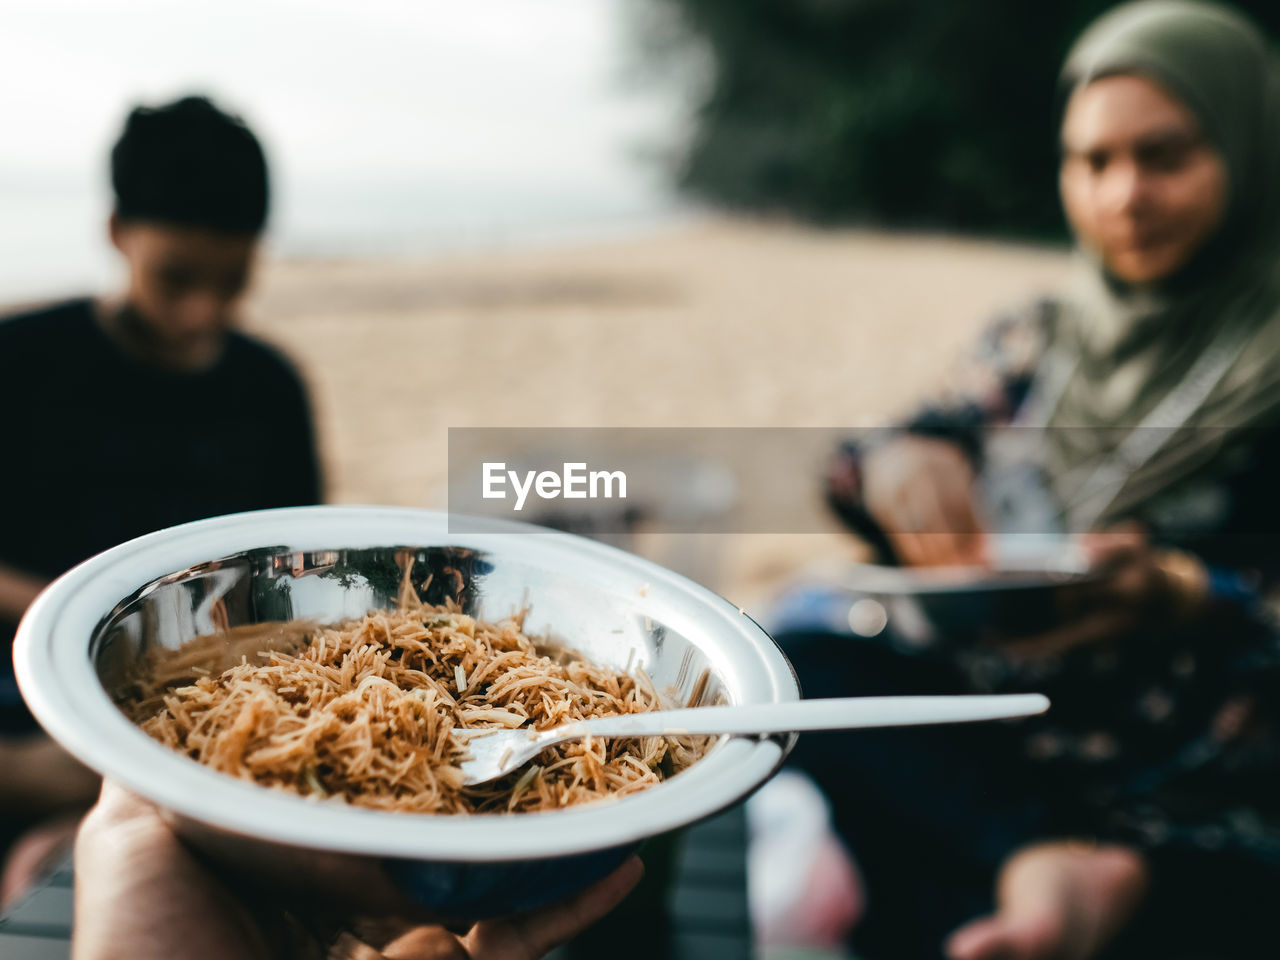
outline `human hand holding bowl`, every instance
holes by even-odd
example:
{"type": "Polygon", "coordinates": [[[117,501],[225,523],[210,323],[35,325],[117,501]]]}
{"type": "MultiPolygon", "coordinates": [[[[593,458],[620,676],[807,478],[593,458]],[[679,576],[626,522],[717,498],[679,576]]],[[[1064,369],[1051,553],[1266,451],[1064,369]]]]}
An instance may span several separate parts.
{"type": "Polygon", "coordinates": [[[1057,600],[1061,624],[1031,637],[1002,637],[998,641],[1012,658],[1028,660],[1057,655],[1079,647],[1122,642],[1143,629],[1166,629],[1195,617],[1202,611],[1207,591],[1207,571],[1197,559],[1187,554],[1153,547],[1146,531],[1134,524],[1126,524],[1081,536],[1080,541],[1096,576],[1059,588],[1057,600]]]}
{"type": "MultiPolygon", "coordinates": [[[[373,944],[333,925],[345,920],[327,903],[322,912],[302,881],[294,888],[277,884],[270,892],[208,865],[178,839],[155,806],[107,780],[100,801],[84,822],[76,846],[76,928],[73,947],[74,960],[89,960],[126,955],[136,960],[166,960],[179,956],[194,960],[265,960],[269,958],[338,956],[411,960],[533,960],[585,929],[616,906],[640,879],[643,869],[635,857],[584,891],[537,910],[481,921],[460,934],[434,923],[404,902],[407,912],[390,922],[383,920],[369,928],[383,931],[373,944]]],[[[348,903],[354,911],[398,905],[403,898],[387,880],[372,875],[364,879],[367,900],[348,903]]]]}

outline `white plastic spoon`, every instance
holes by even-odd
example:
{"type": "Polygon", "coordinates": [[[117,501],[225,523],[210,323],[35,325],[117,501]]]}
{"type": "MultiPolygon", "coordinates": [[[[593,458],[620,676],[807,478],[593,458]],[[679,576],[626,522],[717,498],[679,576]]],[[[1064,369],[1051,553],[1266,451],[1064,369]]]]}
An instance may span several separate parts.
{"type": "Polygon", "coordinates": [[[953,723],[1013,718],[1043,713],[1049,706],[1049,700],[1040,693],[992,696],[863,697],[805,700],[757,705],[700,707],[607,717],[571,723],[545,730],[454,731],[470,735],[466,744],[471,756],[461,764],[466,786],[484,783],[514,771],[548,747],[567,741],[589,737],[625,737],[696,734],[758,734],[953,723]]]}

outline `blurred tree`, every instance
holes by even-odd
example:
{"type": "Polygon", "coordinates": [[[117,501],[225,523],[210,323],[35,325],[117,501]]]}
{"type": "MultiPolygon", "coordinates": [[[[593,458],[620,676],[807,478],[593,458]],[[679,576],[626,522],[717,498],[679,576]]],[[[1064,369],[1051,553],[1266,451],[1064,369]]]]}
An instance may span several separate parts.
{"type": "MultiPolygon", "coordinates": [[[[1036,3],[1021,0],[659,0],[647,0],[643,47],[653,64],[666,65],[662,55],[700,45],[706,56],[706,76],[695,107],[695,126],[677,162],[680,184],[692,193],[728,207],[761,212],[780,211],[818,222],[863,222],[936,227],[1048,237],[1064,234],[1056,193],[1055,81],[1062,59],[1080,30],[1114,2],[1089,0],[1036,3]]],[[[1275,36],[1280,25],[1280,4],[1251,0],[1238,4],[1275,36]]]]}

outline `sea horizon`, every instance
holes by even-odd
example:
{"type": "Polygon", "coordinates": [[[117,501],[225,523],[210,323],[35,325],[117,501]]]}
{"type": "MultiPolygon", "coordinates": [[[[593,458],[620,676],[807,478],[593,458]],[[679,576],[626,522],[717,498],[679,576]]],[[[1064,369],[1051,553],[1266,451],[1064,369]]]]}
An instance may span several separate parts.
{"type": "MultiPolygon", "coordinates": [[[[705,214],[705,208],[656,183],[624,190],[577,185],[479,184],[443,189],[407,183],[348,189],[341,185],[304,185],[278,190],[276,209],[264,238],[264,252],[270,261],[358,261],[401,260],[583,243],[606,242],[690,222],[705,214]]],[[[6,211],[0,226],[0,307],[112,289],[121,282],[121,264],[106,235],[110,201],[105,184],[82,184],[56,177],[0,179],[0,210],[6,211]]]]}

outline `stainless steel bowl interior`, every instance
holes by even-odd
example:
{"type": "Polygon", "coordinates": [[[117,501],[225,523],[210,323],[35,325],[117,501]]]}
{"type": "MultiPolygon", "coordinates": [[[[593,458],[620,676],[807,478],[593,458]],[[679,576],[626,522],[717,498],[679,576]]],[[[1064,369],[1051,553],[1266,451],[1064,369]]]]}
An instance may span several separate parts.
{"type": "Polygon", "coordinates": [[[645,670],[670,706],[698,706],[732,701],[724,682],[714,671],[708,654],[687,637],[642,611],[648,586],[636,583],[634,603],[620,605],[616,596],[582,590],[570,572],[511,566],[485,550],[458,546],[390,546],[297,551],[281,547],[257,548],[203,563],[148,583],[108,613],[90,638],[89,654],[104,689],[118,705],[133,699],[136,678],[151,664],[199,637],[210,640],[198,665],[201,670],[221,671],[247,656],[252,663],[264,652],[292,642],[312,624],[331,624],[397,605],[406,569],[414,592],[429,603],[457,602],[466,613],[481,619],[500,619],[528,605],[525,631],[549,647],[576,649],[595,662],[627,670],[645,670]]]}

